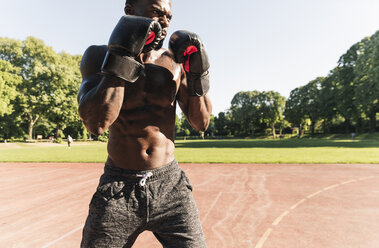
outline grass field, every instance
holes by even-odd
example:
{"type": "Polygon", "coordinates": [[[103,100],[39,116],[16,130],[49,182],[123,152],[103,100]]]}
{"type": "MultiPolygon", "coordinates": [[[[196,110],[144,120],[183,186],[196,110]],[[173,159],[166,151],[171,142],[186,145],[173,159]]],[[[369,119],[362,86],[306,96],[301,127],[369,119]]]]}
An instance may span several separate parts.
{"type": "MultiPolygon", "coordinates": [[[[176,157],[180,163],[359,163],[364,164],[375,163],[379,163],[379,140],[354,140],[307,139],[271,140],[260,140],[235,139],[231,140],[208,140],[176,141],[176,157]]],[[[0,162],[96,162],[103,163],[106,158],[106,143],[92,142],[90,143],[74,143],[71,149],[67,149],[67,145],[49,144],[29,144],[21,143],[0,145],[0,162]]]]}

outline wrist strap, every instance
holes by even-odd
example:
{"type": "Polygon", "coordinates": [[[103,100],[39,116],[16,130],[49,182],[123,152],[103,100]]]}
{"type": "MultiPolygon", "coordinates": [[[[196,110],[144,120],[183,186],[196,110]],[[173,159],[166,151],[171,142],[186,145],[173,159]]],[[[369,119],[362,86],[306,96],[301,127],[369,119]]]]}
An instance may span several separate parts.
{"type": "Polygon", "coordinates": [[[187,80],[188,92],[190,96],[202,96],[206,94],[209,90],[209,71],[207,71],[202,74],[199,74],[187,73],[187,80]]]}
{"type": "Polygon", "coordinates": [[[144,67],[141,63],[137,62],[134,58],[126,56],[121,56],[113,52],[108,50],[104,59],[102,67],[101,66],[101,71],[103,75],[109,75],[114,76],[126,81],[133,83],[137,80],[141,73],[144,67]]]}

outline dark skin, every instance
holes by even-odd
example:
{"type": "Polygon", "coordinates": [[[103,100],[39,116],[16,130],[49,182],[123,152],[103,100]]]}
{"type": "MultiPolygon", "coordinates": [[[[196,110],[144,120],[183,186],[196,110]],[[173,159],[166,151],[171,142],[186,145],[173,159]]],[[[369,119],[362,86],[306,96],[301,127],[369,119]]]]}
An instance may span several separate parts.
{"type": "MultiPolygon", "coordinates": [[[[176,114],[176,101],[192,127],[201,131],[205,131],[209,124],[212,107],[209,97],[205,95],[200,97],[188,95],[186,77],[182,64],[175,63],[170,53],[166,49],[153,50],[136,58],[140,62],[145,65],[145,75],[141,75],[135,83],[131,83],[112,77],[101,76],[100,69],[107,50],[107,46],[91,46],[84,53],[81,64],[81,71],[83,79],[78,95],[79,105],[79,114],[87,129],[94,135],[101,135],[109,128],[108,155],[107,164],[130,170],[147,170],[159,168],[174,160],[174,129],[176,114]]],[[[164,36],[166,36],[171,18],[171,0],[139,0],[134,5],[126,4],[125,9],[125,14],[148,17],[159,22],[162,27],[164,36]]]]}

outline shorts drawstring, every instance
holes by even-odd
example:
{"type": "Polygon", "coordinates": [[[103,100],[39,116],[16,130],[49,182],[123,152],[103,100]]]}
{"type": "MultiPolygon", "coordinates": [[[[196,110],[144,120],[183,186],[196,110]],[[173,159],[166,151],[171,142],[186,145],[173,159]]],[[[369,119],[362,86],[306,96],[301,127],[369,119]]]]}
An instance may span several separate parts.
{"type": "Polygon", "coordinates": [[[140,186],[143,187],[147,184],[146,183],[147,179],[153,176],[153,173],[152,172],[148,172],[144,174],[139,174],[135,175],[138,177],[142,177],[142,178],[139,183],[140,186]]]}

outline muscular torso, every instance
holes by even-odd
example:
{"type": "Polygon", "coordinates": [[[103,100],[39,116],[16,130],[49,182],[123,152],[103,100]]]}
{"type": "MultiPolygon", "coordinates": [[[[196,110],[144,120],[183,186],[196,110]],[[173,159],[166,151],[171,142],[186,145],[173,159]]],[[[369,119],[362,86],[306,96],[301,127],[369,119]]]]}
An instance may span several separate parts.
{"type": "MultiPolygon", "coordinates": [[[[124,96],[119,114],[117,118],[109,128],[108,155],[107,162],[109,165],[131,170],[145,170],[157,168],[165,165],[174,159],[174,130],[176,114],[176,97],[179,88],[181,76],[181,66],[175,63],[164,48],[139,57],[145,66],[145,71],[135,83],[126,82],[124,88],[124,96]]],[[[106,45],[98,48],[99,63],[94,63],[96,67],[101,64],[106,52],[106,45]]],[[[97,75],[101,72],[99,66],[97,75]]]]}

